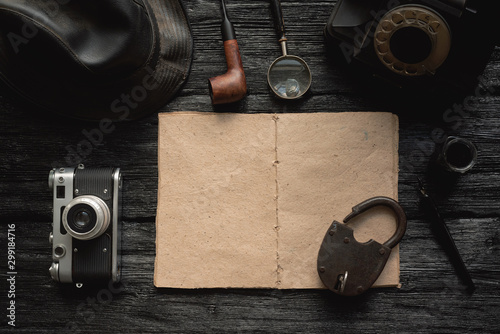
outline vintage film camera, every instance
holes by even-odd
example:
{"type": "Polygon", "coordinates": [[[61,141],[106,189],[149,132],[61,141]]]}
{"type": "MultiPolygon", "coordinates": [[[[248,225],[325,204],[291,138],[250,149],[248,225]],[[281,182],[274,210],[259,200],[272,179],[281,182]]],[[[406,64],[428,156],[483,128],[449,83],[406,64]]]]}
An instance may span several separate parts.
{"type": "Polygon", "coordinates": [[[67,283],[75,283],[79,288],[84,284],[107,284],[111,281],[117,283],[120,279],[121,258],[120,254],[121,236],[120,226],[121,222],[121,195],[122,181],[120,168],[87,168],[80,165],[76,168],[57,168],[50,171],[49,178],[49,187],[52,191],[54,203],[53,216],[53,230],[50,235],[53,262],[49,270],[52,278],[56,281],[67,283]]]}
{"type": "Polygon", "coordinates": [[[495,6],[494,1],[471,0],[339,0],[336,5],[325,28],[325,36],[328,45],[338,46],[347,62],[359,61],[367,65],[375,75],[383,78],[400,87],[416,88],[431,91],[446,87],[447,91],[462,94],[469,92],[477,85],[479,77],[491,55],[494,46],[499,40],[494,18],[495,6]]]}

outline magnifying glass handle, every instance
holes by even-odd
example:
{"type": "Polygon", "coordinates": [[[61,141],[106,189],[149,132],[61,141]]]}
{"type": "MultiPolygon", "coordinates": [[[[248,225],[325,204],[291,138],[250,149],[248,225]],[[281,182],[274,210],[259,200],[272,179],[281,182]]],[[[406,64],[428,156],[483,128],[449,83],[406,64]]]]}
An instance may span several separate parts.
{"type": "Polygon", "coordinates": [[[285,28],[284,21],[281,4],[280,0],[271,0],[271,5],[277,31],[280,36],[280,42],[282,41],[286,41],[285,32],[285,28]]]}

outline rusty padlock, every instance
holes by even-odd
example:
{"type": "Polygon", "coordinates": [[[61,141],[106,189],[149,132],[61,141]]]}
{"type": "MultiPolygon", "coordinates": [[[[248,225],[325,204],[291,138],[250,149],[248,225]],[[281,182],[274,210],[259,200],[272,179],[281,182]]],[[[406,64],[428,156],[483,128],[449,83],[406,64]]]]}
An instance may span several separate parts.
{"type": "Polygon", "coordinates": [[[317,267],[319,275],[324,285],[337,294],[348,296],[355,296],[364,292],[372,286],[384,268],[393,247],[399,243],[406,230],[406,215],[397,201],[387,197],[373,197],[353,207],[351,213],[343,220],[345,224],[333,221],[326,234],[321,245],[318,255],[317,267]],[[376,206],[386,206],[393,210],[396,215],[397,229],[390,239],[386,241],[383,245],[373,240],[368,241],[364,243],[360,243],[354,239],[353,230],[346,224],[353,218],[376,206]]]}

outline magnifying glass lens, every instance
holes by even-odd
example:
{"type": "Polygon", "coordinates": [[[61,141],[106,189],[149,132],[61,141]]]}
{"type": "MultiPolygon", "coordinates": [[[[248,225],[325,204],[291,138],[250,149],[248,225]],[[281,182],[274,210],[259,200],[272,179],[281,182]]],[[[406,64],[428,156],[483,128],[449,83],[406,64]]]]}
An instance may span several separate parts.
{"type": "Polygon", "coordinates": [[[284,98],[292,98],[300,96],[308,90],[311,80],[310,71],[305,63],[293,57],[287,56],[279,59],[274,62],[269,70],[268,76],[269,84],[276,94],[284,98]]]}

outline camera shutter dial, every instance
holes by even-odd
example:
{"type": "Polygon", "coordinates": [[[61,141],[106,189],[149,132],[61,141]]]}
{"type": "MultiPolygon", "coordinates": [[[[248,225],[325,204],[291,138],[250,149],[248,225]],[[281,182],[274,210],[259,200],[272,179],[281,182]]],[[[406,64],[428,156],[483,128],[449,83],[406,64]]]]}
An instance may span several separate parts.
{"type": "Polygon", "coordinates": [[[451,34],[447,23],[440,15],[429,8],[421,6],[408,5],[395,8],[383,16],[375,31],[374,48],[379,60],[390,70],[403,76],[420,76],[426,74],[434,74],[447,58],[451,47],[451,34]]]}
{"type": "Polygon", "coordinates": [[[63,225],[67,232],[74,238],[82,240],[89,240],[98,237],[104,233],[108,227],[110,222],[110,210],[104,201],[100,197],[89,195],[75,197],[65,208],[63,212],[62,219],[63,225]]]}

